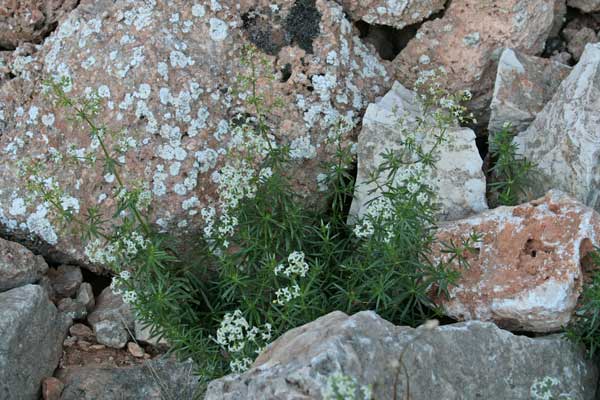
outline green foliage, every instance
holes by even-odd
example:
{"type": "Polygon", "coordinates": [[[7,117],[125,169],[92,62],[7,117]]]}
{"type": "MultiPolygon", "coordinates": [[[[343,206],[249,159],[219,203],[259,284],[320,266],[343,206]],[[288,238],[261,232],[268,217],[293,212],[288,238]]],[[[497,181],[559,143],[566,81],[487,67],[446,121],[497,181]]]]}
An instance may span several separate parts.
{"type": "Polygon", "coordinates": [[[111,287],[133,305],[139,318],[153,328],[153,333],[167,339],[175,353],[196,360],[201,378],[207,381],[230,371],[243,371],[268,342],[286,331],[337,309],[351,314],[369,308],[394,323],[416,325],[438,314],[431,295],[442,296],[461,273],[453,265],[466,266],[466,257],[478,238],[475,234],[460,243],[443,243],[446,261],[434,260],[430,252],[435,240],[436,205],[435,189],[426,182],[448,127],[464,119],[464,108],[458,104],[466,95],[450,96],[427,78],[421,80],[424,117],[408,130],[402,151],[389,152],[371,180],[375,187],[366,211],[353,226],[347,223],[347,208],[354,192],[352,145],[345,140],[353,125],[341,118],[328,133],[327,149],[335,156],[324,165],[319,185],[327,185],[329,204],[326,210],[314,208],[295,192],[293,181],[287,174],[292,163],[289,146],[278,143],[268,123],[268,114],[280,103],[259,90],[259,80],[269,76],[267,63],[250,47],[241,58],[247,74],[240,77],[238,90],[251,92],[246,101],[255,115],[236,118],[232,132],[242,146],[228,154],[219,170],[218,199],[203,209],[204,230],[186,252],[179,251],[177,239],[161,233],[150,223],[151,194],[143,183],[138,185],[123,181],[119,157],[127,151],[122,134],[96,125],[100,108],[99,96],[92,94],[82,98],[70,98],[64,91],[65,82],[47,82],[54,101],[72,114],[73,122],[87,129],[98,151],[72,157],[56,155],[58,166],[67,162],[85,168],[101,168],[115,178],[112,196],[117,206],[112,212],[91,208],[78,214],[62,206],[66,192],[48,179],[52,171],[34,160],[23,168],[34,193],[54,206],[56,218],[76,230],[88,244],[85,251],[91,261],[107,266],[116,274],[111,287]],[[434,144],[424,147],[419,137],[432,135],[434,144]]]}
{"type": "Polygon", "coordinates": [[[508,206],[513,206],[519,204],[521,198],[527,194],[527,189],[531,187],[533,175],[535,171],[535,164],[528,160],[518,154],[518,145],[513,142],[513,136],[510,124],[506,124],[501,131],[490,136],[490,140],[489,149],[493,164],[491,171],[491,182],[489,185],[490,190],[494,193],[493,206],[503,205],[508,206]]]}

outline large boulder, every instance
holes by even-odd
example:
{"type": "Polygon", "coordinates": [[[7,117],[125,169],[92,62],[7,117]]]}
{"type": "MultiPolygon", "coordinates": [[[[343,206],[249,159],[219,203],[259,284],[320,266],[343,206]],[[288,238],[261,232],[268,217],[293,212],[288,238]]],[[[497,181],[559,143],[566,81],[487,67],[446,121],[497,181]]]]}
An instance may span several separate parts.
{"type": "MultiPolygon", "coordinates": [[[[103,100],[103,109],[96,122],[125,133],[124,143],[132,147],[122,160],[124,181],[142,182],[152,191],[155,202],[152,222],[174,234],[187,234],[198,230],[204,224],[198,210],[215,200],[219,168],[235,153],[250,145],[248,139],[234,129],[254,108],[247,104],[252,90],[239,87],[238,75],[249,76],[251,68],[241,66],[242,46],[253,43],[266,60],[266,66],[257,68],[261,75],[258,87],[270,107],[279,99],[281,106],[270,111],[266,120],[278,144],[290,144],[294,164],[290,169],[299,193],[309,201],[318,202],[317,177],[322,172],[322,161],[331,160],[335,150],[334,144],[326,145],[327,134],[343,116],[356,120],[369,102],[384,93],[391,84],[386,67],[355,34],[340,5],[328,0],[305,0],[273,2],[212,1],[209,5],[179,0],[175,1],[148,1],[142,5],[126,1],[106,1],[78,6],[61,24],[23,68],[25,72],[42,69],[41,73],[20,74],[0,87],[0,188],[0,224],[17,234],[31,233],[75,259],[84,259],[78,239],[52,225],[52,213],[48,205],[40,202],[24,209],[12,210],[11,205],[25,198],[23,181],[17,177],[19,163],[30,158],[45,160],[45,173],[65,189],[64,200],[72,212],[84,213],[90,205],[111,208],[110,193],[115,184],[114,177],[99,168],[66,168],[52,162],[54,150],[73,148],[78,155],[94,149],[88,130],[67,120],[64,110],[55,108],[39,90],[40,79],[51,77],[72,77],[72,87],[67,88],[70,96],[81,96],[96,89],[103,100]],[[276,75],[272,82],[265,78],[276,75]]],[[[347,132],[342,139],[347,141],[353,133],[347,132]]],[[[109,146],[116,143],[106,136],[109,146]]]]}
{"type": "Polygon", "coordinates": [[[56,307],[51,303],[42,287],[35,285],[27,285],[0,293],[0,398],[5,399],[28,400],[38,400],[41,393],[41,385],[44,378],[52,375],[62,354],[62,345],[70,321],[62,315],[58,313],[56,307]]]}
{"type": "Polygon", "coordinates": [[[595,398],[598,372],[593,363],[585,359],[584,352],[558,336],[533,339],[503,331],[493,324],[475,321],[444,326],[431,330],[395,326],[371,312],[361,312],[350,317],[340,312],[334,312],[288,332],[271,344],[258,358],[249,371],[241,375],[230,375],[210,383],[205,400],[258,399],[262,400],[323,399],[325,393],[331,393],[331,381],[340,377],[354,382],[351,386],[362,389],[370,385],[373,396],[363,396],[364,392],[334,398],[371,398],[379,400],[406,399],[420,400],[443,399],[447,400],[470,399],[507,399],[520,400],[557,398],[561,395],[571,399],[590,400],[595,398]]]}
{"type": "MultiPolygon", "coordinates": [[[[368,207],[368,202],[375,197],[381,195],[380,191],[374,191],[378,185],[370,181],[372,175],[383,162],[384,153],[391,150],[400,153],[404,148],[401,143],[417,131],[417,118],[424,118],[424,109],[415,93],[396,82],[391,90],[379,101],[369,105],[363,119],[362,128],[358,141],[358,169],[355,193],[351,208],[352,219],[363,215],[368,207]]],[[[476,146],[474,132],[466,128],[450,128],[447,132],[447,140],[438,147],[436,167],[427,178],[437,194],[441,204],[440,219],[445,220],[458,219],[487,209],[485,194],[486,190],[486,181],[482,169],[482,161],[476,146]]],[[[439,133],[424,129],[417,133],[417,141],[422,141],[426,150],[431,149],[434,144],[434,136],[439,133]]],[[[385,184],[382,177],[380,184],[385,184]]],[[[432,121],[431,126],[436,126],[432,121]]]]}
{"type": "MultiPolygon", "coordinates": [[[[113,292],[111,287],[106,287],[96,299],[94,311],[90,313],[87,319],[90,324],[93,328],[98,343],[115,348],[123,348],[128,342],[130,335],[134,334],[135,327],[134,320],[134,314],[129,304],[125,303],[121,295],[113,292]]],[[[85,305],[82,309],[85,310],[85,305]]]]}
{"type": "Polygon", "coordinates": [[[342,4],[353,20],[361,20],[369,24],[373,24],[389,26],[399,29],[403,28],[408,25],[412,25],[420,22],[437,12],[444,10],[445,0],[412,0],[404,1],[374,0],[335,0],[342,4]]]}
{"type": "Polygon", "coordinates": [[[34,283],[38,281],[49,268],[42,256],[37,256],[23,246],[17,243],[8,241],[0,238],[0,292],[27,284],[34,283]]]}
{"type": "Polygon", "coordinates": [[[600,112],[600,44],[588,45],[580,61],[560,86],[553,98],[538,115],[529,128],[514,138],[514,143],[518,145],[520,153],[531,161],[537,164],[538,173],[533,190],[538,196],[550,189],[557,188],[569,193],[589,206],[600,209],[600,112]]]}
{"type": "Polygon", "coordinates": [[[513,129],[517,132],[525,131],[545,105],[552,97],[562,81],[571,71],[570,67],[558,62],[538,57],[526,55],[510,49],[505,49],[499,61],[491,105],[491,114],[488,128],[491,133],[499,132],[506,123],[510,123],[513,129]]]}
{"type": "Polygon", "coordinates": [[[154,400],[171,399],[193,399],[199,387],[198,378],[195,374],[193,362],[178,362],[164,357],[162,358],[148,361],[141,365],[127,367],[97,366],[73,367],[60,371],[59,377],[64,384],[64,388],[61,395],[60,400],[109,400],[132,399],[154,400]]]}
{"type": "MultiPolygon", "coordinates": [[[[465,269],[455,264],[462,274],[457,283],[449,289],[449,296],[440,298],[436,301],[443,307],[446,314],[456,319],[493,321],[505,329],[539,332],[556,331],[568,325],[580,294],[583,278],[582,266],[588,252],[600,243],[600,215],[590,208],[559,191],[551,191],[543,198],[514,207],[501,207],[470,218],[442,225],[436,235],[440,242],[458,243],[476,231],[481,237],[481,241],[475,245],[475,251],[468,255],[469,267],[465,269]]],[[[437,260],[448,260],[443,247],[440,243],[434,247],[434,255],[437,260]]]]}
{"type": "Polygon", "coordinates": [[[443,67],[449,72],[442,82],[446,87],[454,91],[468,89],[472,91],[474,96],[470,106],[476,111],[487,110],[496,73],[496,64],[503,48],[512,48],[527,54],[537,55],[541,53],[553,25],[555,0],[508,0],[492,1],[470,0],[453,0],[441,18],[425,22],[419,29],[417,34],[400,53],[394,62],[396,70],[396,78],[404,84],[411,86],[417,80],[419,71],[443,67]]]}
{"type": "Polygon", "coordinates": [[[0,48],[16,48],[21,42],[41,42],[44,37],[54,29],[60,18],[67,14],[79,4],[79,0],[17,0],[15,1],[3,1],[0,5],[0,48]]]}

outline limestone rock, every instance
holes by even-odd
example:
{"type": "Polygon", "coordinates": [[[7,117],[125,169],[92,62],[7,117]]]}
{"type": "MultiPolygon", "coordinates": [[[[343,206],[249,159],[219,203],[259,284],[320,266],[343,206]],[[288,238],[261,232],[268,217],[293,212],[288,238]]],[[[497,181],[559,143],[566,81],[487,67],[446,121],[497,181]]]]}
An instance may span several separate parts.
{"type": "Polygon", "coordinates": [[[133,313],[129,305],[125,303],[120,295],[113,293],[111,288],[107,286],[98,297],[96,303],[96,307],[92,313],[88,316],[88,321],[91,325],[94,331],[98,343],[115,348],[122,348],[127,344],[130,334],[134,329],[134,320],[133,313]]]}
{"type": "MultiPolygon", "coordinates": [[[[422,117],[421,106],[415,93],[406,89],[397,81],[391,90],[379,102],[370,104],[363,119],[362,128],[358,141],[358,172],[355,192],[351,210],[351,217],[362,216],[370,199],[378,195],[378,191],[371,195],[368,193],[377,186],[368,183],[371,173],[376,170],[383,161],[382,155],[385,151],[394,150],[400,151],[402,140],[406,139],[407,132],[412,133],[416,117],[422,117]]],[[[485,178],[481,168],[482,162],[475,144],[475,134],[468,128],[452,128],[447,132],[448,140],[440,146],[439,160],[436,164],[436,169],[430,178],[432,184],[437,187],[438,199],[442,208],[440,218],[446,220],[456,219],[488,209],[485,196],[486,187],[485,178]]],[[[431,133],[425,132],[421,136],[430,135],[423,141],[431,140],[431,133]]]]}
{"type": "Polygon", "coordinates": [[[511,49],[503,50],[499,63],[491,105],[491,113],[489,127],[489,132],[494,133],[500,131],[505,123],[510,123],[515,132],[521,132],[527,128],[555,93],[563,79],[567,76],[571,68],[563,64],[546,59],[522,54],[511,49]]]}
{"type": "Polygon", "coordinates": [[[36,256],[25,247],[17,243],[8,241],[0,238],[0,292],[20,286],[37,282],[43,275],[48,270],[48,266],[42,256],[36,256]]]}
{"type": "Polygon", "coordinates": [[[17,0],[15,1],[5,1],[0,4],[0,48],[15,48],[22,42],[40,42],[54,27],[59,20],[77,6],[78,0],[17,0]]]}
{"type": "Polygon", "coordinates": [[[361,312],[351,316],[338,312],[334,312],[288,332],[271,344],[258,358],[250,370],[241,375],[230,375],[210,383],[206,395],[205,400],[262,400],[323,399],[328,379],[338,372],[355,380],[358,386],[372,385],[372,399],[383,400],[409,398],[413,400],[504,399],[534,399],[546,382],[551,396],[537,398],[556,398],[560,395],[582,400],[594,400],[598,374],[597,367],[586,359],[582,351],[557,335],[534,339],[509,333],[500,329],[495,324],[475,321],[444,326],[431,330],[395,326],[371,312],[361,312]],[[400,365],[406,366],[408,379],[400,365]],[[407,396],[408,381],[411,387],[407,396]]]}
{"type": "Polygon", "coordinates": [[[600,0],[568,0],[567,3],[570,7],[574,7],[579,9],[587,13],[600,11],[600,0]]]}
{"type": "Polygon", "coordinates": [[[46,377],[52,376],[62,354],[62,344],[66,334],[68,321],[59,314],[42,287],[35,285],[27,285],[0,293],[0,399],[38,400],[41,393],[42,380],[46,377]]]}
{"type": "MultiPolygon", "coordinates": [[[[225,161],[240,153],[246,140],[234,135],[234,126],[253,109],[246,104],[250,92],[237,84],[239,74],[249,75],[250,69],[239,65],[243,45],[254,43],[267,63],[258,86],[269,103],[280,97],[282,106],[271,111],[266,121],[279,144],[290,144],[294,165],[290,168],[298,193],[318,204],[317,177],[323,171],[321,162],[332,159],[336,146],[324,144],[329,130],[343,115],[357,121],[369,102],[382,95],[392,83],[388,76],[388,67],[356,35],[341,6],[330,0],[309,0],[266,2],[222,0],[208,5],[180,0],[170,2],[152,1],[143,4],[121,1],[103,1],[92,12],[80,5],[63,20],[19,74],[0,88],[0,155],[0,223],[4,229],[23,236],[33,233],[66,259],[85,261],[79,239],[53,226],[50,208],[40,203],[25,209],[12,210],[11,206],[25,197],[17,163],[34,157],[44,159],[48,169],[44,172],[66,189],[65,200],[75,212],[84,213],[89,206],[107,207],[109,213],[114,210],[109,194],[114,186],[114,179],[99,168],[64,168],[50,160],[51,148],[64,150],[73,146],[80,152],[91,150],[89,131],[66,120],[65,111],[53,107],[39,90],[41,79],[52,77],[71,77],[73,81],[69,96],[82,96],[96,90],[104,103],[97,122],[118,130],[124,129],[127,141],[132,147],[124,158],[123,176],[126,181],[145,182],[153,193],[155,214],[150,219],[161,228],[177,235],[195,234],[203,224],[198,211],[215,200],[215,177],[225,161]],[[266,79],[267,74],[277,73],[272,83],[266,79]]],[[[354,134],[349,132],[343,139],[351,139],[354,134]]],[[[107,138],[109,146],[116,143],[107,138]]]]}
{"type": "Polygon", "coordinates": [[[598,111],[600,107],[600,44],[588,45],[580,61],[562,83],[553,98],[537,116],[529,128],[514,138],[514,143],[518,145],[520,153],[528,159],[537,164],[537,170],[535,193],[541,196],[548,190],[555,188],[565,191],[591,207],[600,209],[600,115],[598,111]]]}
{"type": "MultiPolygon", "coordinates": [[[[600,232],[600,215],[560,191],[550,191],[545,197],[516,207],[501,207],[470,218],[442,225],[436,235],[440,241],[460,243],[459,239],[468,237],[473,231],[482,236],[481,242],[476,244],[476,253],[468,255],[469,269],[461,269],[461,276],[456,285],[449,289],[449,298],[440,298],[436,300],[444,309],[446,314],[459,320],[473,320],[493,321],[506,329],[539,332],[557,331],[569,323],[580,293],[583,279],[581,267],[585,255],[597,245],[600,232]]],[[[436,260],[447,259],[447,254],[440,256],[442,249],[441,245],[435,245],[433,254],[436,260]]]]}
{"type": "Polygon", "coordinates": [[[69,265],[62,265],[55,269],[50,269],[48,275],[50,278],[54,291],[58,296],[65,297],[73,297],[78,291],[83,279],[82,273],[80,267],[69,265]]]}
{"type": "Polygon", "coordinates": [[[194,365],[190,362],[178,362],[165,358],[150,360],[141,365],[120,368],[114,367],[72,367],[60,372],[59,377],[66,384],[60,400],[110,400],[133,399],[155,400],[170,399],[192,399],[194,394],[198,387],[198,378],[194,374],[194,365]]]}
{"type": "Polygon", "coordinates": [[[496,72],[496,64],[503,48],[512,48],[526,54],[535,55],[541,53],[553,25],[555,0],[508,0],[492,1],[470,0],[453,0],[441,18],[425,22],[420,28],[417,34],[400,53],[394,61],[397,79],[411,88],[417,78],[419,71],[442,67],[447,71],[447,78],[441,84],[452,90],[471,90],[474,96],[470,106],[476,111],[487,110],[496,72]]]}
{"type": "Polygon", "coordinates": [[[335,0],[342,4],[353,20],[361,20],[369,24],[385,25],[400,29],[408,25],[415,24],[422,21],[436,12],[443,10],[445,2],[444,0],[410,0],[406,1],[374,0],[335,0]]]}

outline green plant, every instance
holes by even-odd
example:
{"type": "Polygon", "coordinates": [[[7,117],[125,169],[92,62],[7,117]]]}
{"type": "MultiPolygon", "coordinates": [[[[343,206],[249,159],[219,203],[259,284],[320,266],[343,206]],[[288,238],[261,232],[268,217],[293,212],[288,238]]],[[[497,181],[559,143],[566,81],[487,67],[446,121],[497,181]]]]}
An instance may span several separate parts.
{"type": "MultiPolygon", "coordinates": [[[[84,211],[70,206],[70,195],[51,178],[52,170],[36,159],[24,165],[23,171],[33,193],[52,208],[54,217],[65,227],[73,228],[87,242],[86,253],[90,261],[104,265],[114,272],[112,288],[132,304],[139,318],[152,327],[152,334],[167,339],[175,353],[195,359],[204,382],[230,371],[245,371],[260,350],[274,337],[336,309],[351,313],[370,308],[392,322],[414,325],[438,314],[430,295],[442,296],[461,273],[448,262],[434,261],[430,249],[435,242],[437,208],[434,188],[427,180],[448,127],[465,118],[461,102],[467,95],[449,95],[436,84],[432,73],[424,74],[419,83],[424,115],[406,136],[402,151],[387,153],[373,180],[377,188],[364,216],[353,226],[347,225],[347,211],[354,189],[352,144],[345,140],[354,125],[342,117],[328,133],[325,145],[336,155],[324,165],[318,182],[330,190],[327,209],[312,208],[296,193],[288,172],[293,161],[289,145],[277,141],[266,118],[279,101],[266,102],[267,93],[259,92],[259,80],[270,76],[268,63],[251,47],[245,50],[241,62],[247,73],[239,78],[239,90],[247,92],[246,103],[253,113],[232,120],[232,139],[241,145],[230,151],[218,172],[218,197],[201,211],[205,228],[188,251],[181,252],[174,238],[159,232],[151,222],[151,194],[144,183],[134,184],[121,179],[119,158],[128,151],[128,137],[96,124],[101,107],[100,97],[93,93],[79,98],[69,97],[64,89],[70,81],[47,82],[49,95],[79,124],[89,131],[93,146],[86,152],[55,153],[56,164],[102,169],[115,180],[112,197],[117,205],[111,213],[94,207],[84,211]],[[425,148],[419,138],[433,134],[433,145],[425,148]]],[[[445,244],[450,260],[466,267],[465,256],[478,236],[473,235],[458,245],[445,244]]]]}
{"type": "Polygon", "coordinates": [[[490,136],[489,150],[493,165],[490,170],[491,176],[491,182],[488,187],[493,193],[494,197],[492,200],[494,206],[501,205],[512,206],[517,205],[522,197],[527,194],[527,190],[531,187],[533,177],[535,170],[535,164],[521,156],[518,155],[518,145],[513,142],[513,136],[510,124],[505,124],[502,130],[490,136]]]}

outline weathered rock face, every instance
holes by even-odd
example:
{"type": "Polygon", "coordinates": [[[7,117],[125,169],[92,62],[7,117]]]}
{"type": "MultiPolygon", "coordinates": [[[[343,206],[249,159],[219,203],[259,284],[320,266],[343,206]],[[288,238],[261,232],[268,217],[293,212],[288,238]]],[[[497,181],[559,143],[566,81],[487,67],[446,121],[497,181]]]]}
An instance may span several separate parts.
{"type": "Polygon", "coordinates": [[[579,61],[588,43],[595,43],[599,41],[596,32],[592,29],[588,27],[583,27],[567,37],[568,45],[567,45],[569,53],[573,56],[573,58],[576,62],[579,61]]]}
{"type": "MultiPolygon", "coordinates": [[[[357,185],[351,209],[351,216],[361,216],[366,210],[367,202],[381,193],[376,192],[369,196],[369,192],[377,186],[373,183],[368,183],[372,174],[383,161],[383,152],[391,150],[401,151],[401,141],[406,140],[407,134],[413,134],[413,127],[417,125],[415,119],[423,116],[423,111],[415,93],[408,90],[396,82],[391,90],[380,101],[369,106],[363,119],[362,128],[358,141],[358,166],[357,185]]],[[[460,218],[487,209],[485,196],[486,186],[485,177],[482,171],[482,162],[475,143],[475,134],[468,128],[452,128],[447,133],[448,140],[439,147],[438,161],[430,179],[432,184],[436,186],[442,209],[440,218],[448,220],[460,218]]],[[[428,139],[433,146],[432,136],[424,139],[424,145],[427,149],[428,139]]],[[[433,136],[432,132],[423,132],[422,136],[428,135],[433,136]]]]}
{"type": "Polygon", "coordinates": [[[55,293],[61,297],[73,297],[78,291],[83,279],[82,273],[80,267],[69,265],[62,265],[55,269],[50,269],[48,274],[55,293]]]}
{"type": "Polygon", "coordinates": [[[554,0],[504,0],[498,1],[454,0],[445,12],[443,18],[425,22],[416,35],[394,61],[397,79],[406,85],[412,86],[416,79],[419,70],[426,70],[442,66],[448,73],[443,85],[453,90],[470,89],[474,95],[471,105],[474,110],[483,110],[488,108],[496,70],[496,63],[503,48],[512,48],[527,54],[540,54],[552,27],[554,14],[554,0]]]}
{"type": "Polygon", "coordinates": [[[238,75],[251,73],[239,64],[243,44],[255,43],[267,59],[266,72],[278,75],[271,85],[263,76],[258,86],[269,102],[281,96],[283,107],[274,109],[267,118],[277,142],[290,144],[295,165],[291,170],[301,194],[316,193],[320,162],[330,158],[335,148],[324,144],[328,131],[342,115],[356,119],[367,104],[391,86],[386,66],[354,35],[352,25],[344,16],[342,7],[328,0],[307,0],[272,2],[215,1],[209,6],[179,0],[174,2],[150,1],[142,5],[129,1],[105,2],[75,9],[60,25],[25,67],[23,72],[0,88],[0,151],[3,155],[0,176],[0,223],[8,230],[34,233],[56,248],[80,258],[78,241],[51,225],[48,207],[42,203],[26,209],[12,209],[12,204],[23,198],[16,175],[18,162],[33,157],[47,160],[47,173],[67,189],[72,210],[84,212],[88,206],[113,206],[106,198],[114,185],[114,177],[107,175],[99,168],[66,169],[50,162],[51,149],[65,149],[72,146],[79,152],[91,151],[93,147],[87,130],[66,121],[64,111],[53,108],[43,95],[38,94],[40,78],[66,76],[74,79],[68,95],[78,96],[96,90],[105,103],[97,123],[106,123],[112,128],[125,128],[127,141],[132,148],[122,160],[124,180],[147,182],[156,202],[153,221],[176,234],[195,231],[202,223],[197,211],[214,199],[216,171],[248,140],[232,133],[236,117],[252,110],[245,102],[251,93],[247,90],[236,93],[238,75]],[[42,67],[43,73],[28,73],[42,67]]]}
{"type": "Polygon", "coordinates": [[[579,9],[587,13],[592,12],[600,11],[600,0],[568,0],[567,3],[570,7],[574,7],[579,9]]]}
{"type": "Polygon", "coordinates": [[[335,0],[342,4],[353,20],[361,20],[367,23],[390,26],[399,29],[422,21],[428,17],[444,8],[445,0],[407,0],[402,1],[376,0],[335,0]]]}
{"type": "MultiPolygon", "coordinates": [[[[475,319],[495,322],[506,329],[539,332],[557,331],[568,324],[580,293],[583,276],[581,264],[584,257],[597,243],[600,232],[600,215],[560,191],[551,191],[543,198],[515,207],[500,207],[477,216],[441,226],[437,236],[441,241],[459,243],[458,239],[467,237],[473,232],[479,233],[483,239],[477,245],[477,253],[469,256],[470,268],[461,271],[461,277],[455,286],[449,290],[449,298],[438,299],[438,303],[443,306],[447,315],[460,320],[470,320],[475,319]]],[[[439,260],[441,247],[433,249],[439,260]]]]}
{"type": "Polygon", "coordinates": [[[44,378],[52,375],[54,370],[58,364],[62,351],[62,344],[65,337],[69,321],[57,311],[42,288],[36,285],[27,285],[0,293],[0,399],[38,400],[41,390],[41,385],[44,378]]]}
{"type": "Polygon", "coordinates": [[[21,42],[34,42],[38,43],[53,29],[60,18],[69,13],[78,4],[77,0],[18,0],[3,2],[0,6],[0,48],[16,48],[21,42]]]}
{"type": "Polygon", "coordinates": [[[527,128],[555,93],[563,79],[567,76],[571,68],[563,64],[550,60],[523,54],[510,49],[505,49],[500,58],[491,105],[491,113],[489,125],[490,134],[500,131],[505,123],[511,123],[512,129],[517,132],[521,132],[527,128]]]}
{"type": "Polygon", "coordinates": [[[595,399],[597,371],[593,363],[586,361],[582,352],[557,336],[534,339],[514,335],[500,329],[492,323],[470,322],[445,326],[429,331],[395,326],[371,312],[362,312],[349,317],[340,312],[334,312],[304,326],[291,330],[273,343],[255,362],[252,369],[241,375],[233,375],[211,382],[205,400],[267,399],[323,399],[329,377],[336,373],[341,373],[355,380],[359,386],[372,385],[372,398],[380,400],[407,398],[418,400],[443,399],[534,399],[552,398],[562,394],[574,399],[595,399]],[[543,382],[548,383],[548,397],[542,397],[541,388],[543,382]],[[408,381],[400,364],[400,359],[408,374],[408,381]]]}
{"type": "Polygon", "coordinates": [[[129,305],[125,303],[120,295],[114,293],[110,287],[106,287],[96,300],[96,306],[94,310],[88,317],[88,321],[93,328],[98,343],[115,348],[122,348],[127,344],[130,334],[134,332],[134,318],[133,313],[129,305]]]}
{"type": "Polygon", "coordinates": [[[37,282],[48,269],[48,266],[42,256],[36,256],[25,247],[17,243],[11,242],[0,238],[0,292],[27,284],[37,282]]]}
{"type": "Polygon", "coordinates": [[[61,372],[59,376],[65,385],[60,400],[95,400],[146,399],[151,400],[174,399],[192,399],[197,389],[198,378],[194,374],[194,365],[190,362],[178,362],[165,358],[151,360],[142,365],[122,368],[108,367],[93,367],[71,368],[61,372]]]}
{"type": "Polygon", "coordinates": [[[519,147],[519,152],[528,159],[536,163],[539,171],[536,181],[535,193],[541,195],[551,188],[558,188],[572,195],[589,206],[600,210],[600,115],[597,111],[600,107],[600,44],[588,45],[580,61],[561,85],[552,99],[538,115],[529,128],[515,137],[514,141],[519,147]]]}

